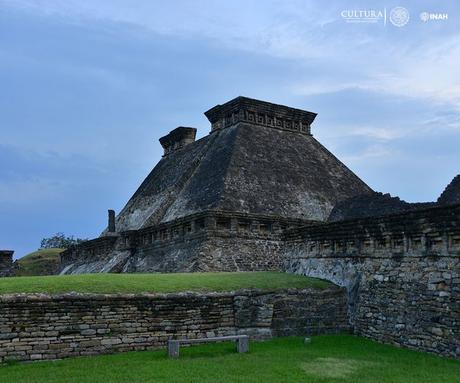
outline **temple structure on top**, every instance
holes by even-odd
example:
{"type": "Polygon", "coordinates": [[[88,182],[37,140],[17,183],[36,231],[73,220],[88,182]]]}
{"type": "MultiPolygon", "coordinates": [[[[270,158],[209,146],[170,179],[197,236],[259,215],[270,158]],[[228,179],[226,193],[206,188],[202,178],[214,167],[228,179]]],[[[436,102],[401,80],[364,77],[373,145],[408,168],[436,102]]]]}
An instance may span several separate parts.
{"type": "Polygon", "coordinates": [[[62,273],[107,272],[203,271],[266,270],[279,269],[281,260],[278,249],[282,244],[284,232],[291,228],[375,214],[380,211],[401,212],[420,207],[375,192],[313,137],[312,128],[316,113],[243,97],[238,97],[228,102],[214,107],[204,113],[211,124],[210,134],[196,141],[196,128],[178,127],[160,139],[165,154],[115,218],[113,211],[109,212],[109,224],[100,237],[70,249],[62,254],[62,273]]]}

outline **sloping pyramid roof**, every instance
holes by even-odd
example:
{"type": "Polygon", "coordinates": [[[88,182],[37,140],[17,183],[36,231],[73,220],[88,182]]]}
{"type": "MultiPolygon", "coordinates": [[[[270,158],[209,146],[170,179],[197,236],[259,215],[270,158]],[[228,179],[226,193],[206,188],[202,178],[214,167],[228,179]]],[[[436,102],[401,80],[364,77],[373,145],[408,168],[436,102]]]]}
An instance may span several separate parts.
{"type": "Polygon", "coordinates": [[[445,189],[438,199],[437,202],[440,204],[448,205],[449,204],[455,204],[460,203],[460,174],[456,176],[455,176],[445,189]]]}
{"type": "Polygon", "coordinates": [[[286,218],[325,221],[335,204],[353,196],[371,193],[371,189],[313,137],[310,133],[310,126],[317,114],[243,97],[239,97],[222,105],[218,105],[205,113],[213,127],[209,135],[195,142],[185,144],[178,141],[174,147],[171,136],[180,141],[181,135],[195,138],[191,128],[178,128],[162,139],[162,143],[168,143],[164,156],[147,177],[116,219],[117,231],[137,229],[208,210],[213,210],[278,216],[286,218]]]}

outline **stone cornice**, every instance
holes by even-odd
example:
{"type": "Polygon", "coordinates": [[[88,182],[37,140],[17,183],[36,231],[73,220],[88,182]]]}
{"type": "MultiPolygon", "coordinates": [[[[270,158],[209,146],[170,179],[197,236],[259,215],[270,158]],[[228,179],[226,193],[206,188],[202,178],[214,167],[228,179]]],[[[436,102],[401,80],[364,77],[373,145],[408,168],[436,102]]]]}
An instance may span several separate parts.
{"type": "Polygon", "coordinates": [[[177,150],[181,149],[190,143],[195,141],[197,129],[190,127],[183,127],[181,126],[171,131],[168,135],[164,136],[159,139],[160,143],[164,149],[164,155],[167,155],[177,150]]]}
{"type": "Polygon", "coordinates": [[[311,112],[271,103],[240,96],[222,105],[217,105],[204,113],[211,123],[212,131],[219,130],[236,124],[242,122],[291,132],[295,132],[310,135],[311,131],[310,127],[316,117],[316,113],[311,112]]]}

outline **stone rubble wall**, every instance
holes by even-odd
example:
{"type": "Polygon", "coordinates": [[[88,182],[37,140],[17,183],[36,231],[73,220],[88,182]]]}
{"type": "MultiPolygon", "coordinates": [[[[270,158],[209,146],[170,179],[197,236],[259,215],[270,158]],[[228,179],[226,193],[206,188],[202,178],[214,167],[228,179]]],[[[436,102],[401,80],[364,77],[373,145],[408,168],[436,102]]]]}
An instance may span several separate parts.
{"type": "Polygon", "coordinates": [[[32,294],[0,295],[0,362],[12,360],[44,360],[127,351],[156,349],[165,346],[168,339],[196,338],[240,334],[248,334],[254,339],[262,339],[277,336],[335,333],[349,330],[347,315],[347,301],[345,289],[332,285],[325,290],[309,289],[291,289],[268,292],[257,290],[243,290],[235,292],[215,293],[139,294],[110,295],[68,294],[55,296],[32,294]]]}
{"type": "Polygon", "coordinates": [[[288,234],[285,250],[285,267],[287,271],[328,280],[348,289],[350,317],[355,333],[380,341],[460,359],[460,204],[392,216],[334,223],[294,230],[288,234]]]}

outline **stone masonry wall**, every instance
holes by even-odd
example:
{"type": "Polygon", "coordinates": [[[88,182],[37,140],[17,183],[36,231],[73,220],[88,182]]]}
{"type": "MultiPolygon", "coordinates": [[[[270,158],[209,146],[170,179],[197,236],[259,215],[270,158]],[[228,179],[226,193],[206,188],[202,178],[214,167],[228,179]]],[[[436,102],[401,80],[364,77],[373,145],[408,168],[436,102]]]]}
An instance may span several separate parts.
{"type": "Polygon", "coordinates": [[[6,250],[0,250],[0,277],[11,276],[14,274],[14,268],[13,257],[14,251],[6,250]]]}
{"type": "Polygon", "coordinates": [[[392,216],[313,226],[290,232],[285,249],[285,269],[291,272],[326,279],[347,288],[350,302],[350,317],[356,333],[380,341],[453,357],[460,358],[460,204],[392,216]]]}
{"type": "Polygon", "coordinates": [[[163,224],[101,237],[70,248],[61,254],[61,274],[75,274],[101,272],[179,272],[202,271],[238,271],[279,270],[282,265],[282,256],[280,250],[282,233],[286,228],[304,225],[309,221],[295,219],[289,220],[278,217],[217,211],[209,211],[185,217],[163,224]]]}
{"type": "Polygon", "coordinates": [[[164,347],[169,338],[198,338],[224,335],[247,334],[253,338],[266,338],[278,336],[341,332],[348,329],[346,293],[344,289],[333,285],[325,290],[305,289],[293,289],[269,292],[254,290],[243,290],[238,292],[123,295],[85,295],[71,294],[55,296],[41,295],[0,295],[0,362],[11,360],[39,360],[137,350],[146,350],[164,347]]]}
{"type": "Polygon", "coordinates": [[[200,271],[213,271],[217,270],[222,271],[279,271],[283,266],[282,244],[279,240],[264,238],[254,238],[232,237],[224,234],[220,236],[216,235],[203,243],[202,250],[198,263],[200,271]]]}

